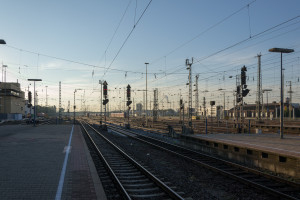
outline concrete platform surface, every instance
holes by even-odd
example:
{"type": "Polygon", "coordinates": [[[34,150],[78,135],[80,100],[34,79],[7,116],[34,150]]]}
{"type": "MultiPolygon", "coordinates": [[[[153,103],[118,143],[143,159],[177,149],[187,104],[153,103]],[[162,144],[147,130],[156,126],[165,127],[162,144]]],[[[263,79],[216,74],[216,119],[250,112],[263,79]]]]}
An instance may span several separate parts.
{"type": "Polygon", "coordinates": [[[247,148],[257,149],[258,150],[272,152],[276,154],[295,157],[300,158],[300,136],[284,135],[284,139],[280,139],[279,134],[197,134],[195,135],[190,135],[189,137],[202,139],[212,141],[233,145],[241,146],[247,148]]]}
{"type": "Polygon", "coordinates": [[[105,195],[103,191],[102,186],[87,148],[79,126],[65,125],[46,125],[35,127],[28,125],[8,125],[4,126],[0,126],[0,199],[94,199],[105,199],[105,195]]]}

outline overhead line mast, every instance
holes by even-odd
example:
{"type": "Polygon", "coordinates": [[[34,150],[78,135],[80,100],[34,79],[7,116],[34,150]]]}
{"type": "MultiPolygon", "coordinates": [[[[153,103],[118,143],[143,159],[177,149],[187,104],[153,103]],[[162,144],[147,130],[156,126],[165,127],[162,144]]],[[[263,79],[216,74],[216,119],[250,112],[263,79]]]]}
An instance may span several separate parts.
{"type": "Polygon", "coordinates": [[[193,59],[192,57],[192,62],[189,62],[189,59],[186,59],[186,62],[187,70],[189,70],[189,78],[188,76],[189,81],[188,86],[189,84],[189,90],[188,107],[188,118],[189,124],[188,124],[191,129],[192,125],[192,69],[193,59]]]}

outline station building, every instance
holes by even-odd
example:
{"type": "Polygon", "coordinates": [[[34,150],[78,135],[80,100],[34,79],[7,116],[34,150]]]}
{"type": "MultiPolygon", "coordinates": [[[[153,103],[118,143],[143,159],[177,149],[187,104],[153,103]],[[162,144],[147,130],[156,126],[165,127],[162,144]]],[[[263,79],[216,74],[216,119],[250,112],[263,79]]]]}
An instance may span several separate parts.
{"type": "Polygon", "coordinates": [[[0,120],[5,120],[9,119],[16,120],[21,120],[23,115],[25,114],[25,95],[23,91],[21,91],[20,84],[21,83],[11,82],[0,82],[0,120]]]}

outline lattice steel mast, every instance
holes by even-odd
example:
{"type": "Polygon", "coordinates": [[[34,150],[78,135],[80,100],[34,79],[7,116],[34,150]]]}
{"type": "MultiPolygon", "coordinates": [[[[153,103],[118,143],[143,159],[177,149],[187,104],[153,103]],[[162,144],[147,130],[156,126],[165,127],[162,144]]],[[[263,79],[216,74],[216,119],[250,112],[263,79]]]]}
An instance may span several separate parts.
{"type": "Polygon", "coordinates": [[[195,88],[196,86],[195,93],[195,106],[196,116],[198,116],[199,106],[199,98],[198,85],[198,81],[199,75],[198,73],[195,77],[196,79],[195,88]]]}
{"type": "Polygon", "coordinates": [[[192,125],[192,69],[193,59],[192,57],[192,61],[190,64],[189,59],[186,59],[186,62],[187,70],[189,70],[189,78],[188,76],[189,81],[188,86],[189,84],[189,89],[188,106],[188,118],[190,128],[192,125]]]}

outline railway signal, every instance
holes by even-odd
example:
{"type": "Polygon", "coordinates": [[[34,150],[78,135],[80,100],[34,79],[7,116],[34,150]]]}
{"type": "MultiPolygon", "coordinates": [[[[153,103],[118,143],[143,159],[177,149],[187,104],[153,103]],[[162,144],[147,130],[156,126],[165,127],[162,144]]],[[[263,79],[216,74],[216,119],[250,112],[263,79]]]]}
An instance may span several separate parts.
{"type": "Polygon", "coordinates": [[[180,109],[183,109],[183,101],[184,100],[180,99],[180,109]]]}
{"type": "Polygon", "coordinates": [[[106,105],[109,101],[109,99],[104,99],[103,101],[103,105],[106,105]]]}
{"type": "Polygon", "coordinates": [[[28,103],[31,104],[32,102],[32,94],[30,90],[28,93],[28,103]]]}
{"type": "Polygon", "coordinates": [[[248,89],[243,89],[242,94],[243,97],[247,96],[247,94],[248,94],[250,90],[248,89]]]}
{"type": "Polygon", "coordinates": [[[108,85],[106,81],[104,81],[103,86],[103,91],[105,99],[107,98],[107,85],[108,85]]]}
{"type": "Polygon", "coordinates": [[[128,83],[127,90],[127,99],[130,100],[131,96],[131,87],[128,83]]]}
{"type": "MultiPolygon", "coordinates": [[[[108,92],[107,85],[108,85],[106,81],[104,81],[103,84],[103,94],[104,96],[103,105],[105,105],[104,121],[106,123],[106,105],[109,101],[109,99],[107,97],[108,92]]],[[[106,124],[100,126],[103,128],[101,129],[103,130],[107,130],[107,128],[106,124]]]]}
{"type": "Polygon", "coordinates": [[[246,73],[247,69],[244,65],[241,69],[241,85],[246,85],[246,73]]]}
{"type": "Polygon", "coordinates": [[[128,113],[127,117],[128,119],[128,123],[126,124],[125,125],[126,128],[129,129],[130,129],[129,116],[130,112],[129,112],[131,108],[129,107],[132,102],[130,99],[131,97],[131,87],[128,83],[127,90],[127,103],[126,104],[128,108],[128,113]]]}
{"type": "Polygon", "coordinates": [[[28,93],[28,105],[27,106],[28,108],[32,107],[32,94],[30,90],[28,93]]]}
{"type": "Polygon", "coordinates": [[[247,88],[246,81],[246,73],[247,69],[244,65],[241,69],[241,81],[242,97],[248,96],[246,95],[248,94],[250,90],[249,89],[245,89],[247,88]]]}
{"type": "Polygon", "coordinates": [[[243,132],[244,134],[244,118],[243,105],[244,103],[243,98],[247,96],[250,91],[251,90],[247,89],[246,80],[246,73],[247,69],[244,65],[241,69],[241,84],[242,85],[238,86],[240,91],[237,97],[237,102],[241,102],[240,107],[241,116],[240,117],[241,123],[241,127],[238,128],[238,132],[243,132]]]}
{"type": "Polygon", "coordinates": [[[131,105],[132,101],[128,100],[127,102],[127,106],[131,105]]]}

